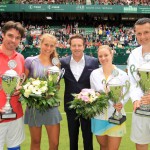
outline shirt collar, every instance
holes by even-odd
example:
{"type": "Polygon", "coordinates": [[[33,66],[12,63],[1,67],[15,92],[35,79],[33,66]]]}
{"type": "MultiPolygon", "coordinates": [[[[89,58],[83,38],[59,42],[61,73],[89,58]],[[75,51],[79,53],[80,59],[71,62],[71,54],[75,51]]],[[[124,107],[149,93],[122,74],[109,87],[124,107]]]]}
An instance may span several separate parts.
{"type": "MultiPolygon", "coordinates": [[[[85,57],[84,54],[78,63],[83,62],[85,61],[85,57]]],[[[71,62],[76,62],[77,63],[74,59],[72,55],[71,56],[71,62]]]]}
{"type": "MultiPolygon", "coordinates": [[[[9,58],[11,59],[16,57],[18,54],[15,50],[14,50],[12,54],[9,58]]],[[[0,49],[0,54],[2,54],[8,57],[9,56],[5,55],[0,49]]]]}

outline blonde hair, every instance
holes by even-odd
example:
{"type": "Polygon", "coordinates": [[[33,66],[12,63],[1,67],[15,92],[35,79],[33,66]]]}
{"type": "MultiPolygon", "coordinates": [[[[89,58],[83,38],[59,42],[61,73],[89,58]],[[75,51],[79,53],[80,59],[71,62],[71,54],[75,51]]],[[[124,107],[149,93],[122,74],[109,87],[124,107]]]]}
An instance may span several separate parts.
{"type": "MultiPolygon", "coordinates": [[[[53,40],[55,44],[56,45],[57,43],[57,38],[53,35],[46,33],[42,35],[40,39],[40,47],[41,45],[47,37],[48,38],[49,38],[53,40]]],[[[56,46],[55,45],[55,48],[53,52],[50,56],[50,60],[51,60],[55,57],[59,58],[58,57],[58,54],[56,50],[56,46]]],[[[60,64],[56,65],[59,66],[60,66],[60,64]]]]}
{"type": "Polygon", "coordinates": [[[112,54],[112,61],[114,57],[114,51],[111,49],[112,48],[107,45],[102,45],[101,47],[100,45],[97,52],[98,54],[101,49],[105,49],[109,50],[110,54],[112,54]]]}
{"type": "Polygon", "coordinates": [[[107,45],[101,45],[103,46],[99,46],[98,51],[98,52],[102,49],[106,49],[110,51],[111,54],[113,54],[113,52],[111,48],[107,45]]]}

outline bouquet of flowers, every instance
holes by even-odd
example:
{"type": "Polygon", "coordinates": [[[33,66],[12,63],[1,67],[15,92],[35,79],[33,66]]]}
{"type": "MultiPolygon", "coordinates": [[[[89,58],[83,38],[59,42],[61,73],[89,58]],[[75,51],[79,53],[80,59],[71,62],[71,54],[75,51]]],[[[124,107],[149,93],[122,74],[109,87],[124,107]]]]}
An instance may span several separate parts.
{"type": "Polygon", "coordinates": [[[27,79],[23,86],[22,86],[23,88],[21,90],[22,97],[24,101],[29,108],[35,108],[41,111],[42,112],[46,111],[49,107],[59,106],[60,101],[58,97],[58,86],[54,80],[52,75],[50,75],[46,78],[36,78],[38,79],[31,78],[27,79]]]}
{"type": "Polygon", "coordinates": [[[71,94],[74,96],[74,100],[68,103],[70,104],[69,108],[71,109],[75,109],[78,116],[77,117],[81,116],[86,119],[89,119],[93,117],[97,114],[103,113],[103,110],[107,107],[109,98],[108,97],[106,93],[102,92],[101,93],[97,92],[96,92],[92,89],[84,89],[78,94],[71,94]]]}

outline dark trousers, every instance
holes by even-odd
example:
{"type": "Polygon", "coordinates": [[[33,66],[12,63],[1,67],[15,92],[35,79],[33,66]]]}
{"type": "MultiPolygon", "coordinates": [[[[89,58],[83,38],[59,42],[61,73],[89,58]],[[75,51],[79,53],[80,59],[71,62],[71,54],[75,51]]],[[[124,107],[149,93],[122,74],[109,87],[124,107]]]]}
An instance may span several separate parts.
{"type": "Polygon", "coordinates": [[[91,119],[87,120],[81,117],[77,119],[75,119],[77,116],[74,110],[68,110],[66,113],[67,117],[68,127],[70,142],[70,150],[78,150],[78,144],[79,128],[81,124],[81,127],[82,133],[84,148],[84,150],[93,150],[93,140],[91,130],[91,119]]]}

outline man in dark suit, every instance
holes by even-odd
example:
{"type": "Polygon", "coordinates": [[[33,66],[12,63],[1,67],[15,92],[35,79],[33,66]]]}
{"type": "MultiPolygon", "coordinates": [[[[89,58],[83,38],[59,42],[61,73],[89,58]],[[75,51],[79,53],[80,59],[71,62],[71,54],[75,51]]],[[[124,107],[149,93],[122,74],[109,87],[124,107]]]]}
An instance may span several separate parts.
{"type": "Polygon", "coordinates": [[[72,101],[73,99],[72,93],[79,93],[82,89],[86,88],[90,88],[90,82],[89,77],[92,71],[97,68],[99,67],[98,61],[96,58],[85,55],[84,56],[85,43],[84,38],[80,35],[76,35],[78,34],[72,36],[69,40],[70,47],[72,54],[72,55],[66,57],[61,59],[61,67],[65,69],[65,73],[64,78],[65,85],[64,102],[64,106],[67,117],[68,126],[70,142],[70,150],[78,150],[78,142],[79,128],[81,124],[81,126],[82,134],[84,146],[84,150],[93,150],[93,143],[91,129],[91,123],[90,119],[85,119],[81,117],[77,119],[75,119],[77,116],[75,110],[71,110],[68,108],[69,106],[68,102],[72,101]]]}

